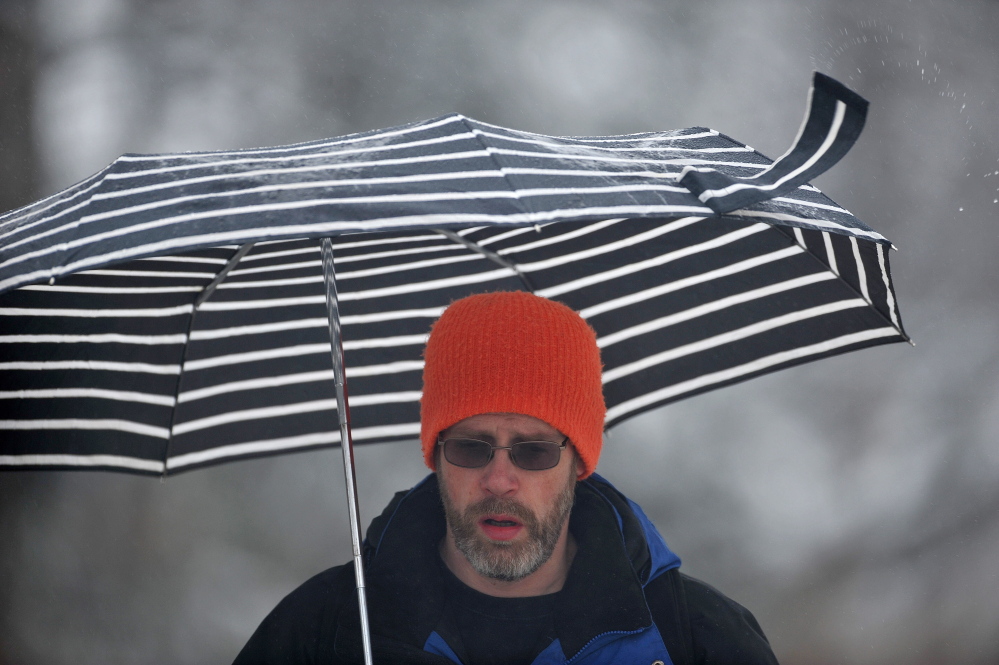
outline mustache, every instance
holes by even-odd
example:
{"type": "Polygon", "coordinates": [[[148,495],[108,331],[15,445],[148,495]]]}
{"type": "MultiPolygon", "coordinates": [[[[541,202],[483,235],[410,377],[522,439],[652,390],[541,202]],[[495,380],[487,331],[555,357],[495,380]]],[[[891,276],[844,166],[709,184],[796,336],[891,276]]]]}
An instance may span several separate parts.
{"type": "Polygon", "coordinates": [[[470,520],[474,520],[482,516],[490,514],[505,514],[516,518],[530,529],[537,525],[538,519],[534,512],[514,500],[495,497],[488,497],[468,506],[465,511],[464,518],[470,520]]]}

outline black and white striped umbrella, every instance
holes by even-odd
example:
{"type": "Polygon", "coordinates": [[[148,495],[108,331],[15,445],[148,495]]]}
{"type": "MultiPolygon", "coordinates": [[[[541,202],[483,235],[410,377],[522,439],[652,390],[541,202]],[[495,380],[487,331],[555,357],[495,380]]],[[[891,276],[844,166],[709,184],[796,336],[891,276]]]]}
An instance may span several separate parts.
{"type": "Polygon", "coordinates": [[[806,183],[836,162],[851,146],[862,128],[867,103],[834,81],[817,73],[803,129],[791,150],[776,162],[718,132],[701,128],[600,138],[552,137],[505,129],[457,115],[338,139],[268,149],[152,156],[127,155],[78,185],[0,218],[0,464],[9,468],[99,468],[163,475],[234,459],[334,445],[339,442],[321,238],[332,239],[354,438],[359,444],[417,437],[423,346],[430,325],[450,301],[475,292],[522,289],[562,301],[582,314],[597,332],[603,356],[608,425],[659,405],[776,369],[867,346],[904,340],[888,266],[888,241],[806,183]]]}

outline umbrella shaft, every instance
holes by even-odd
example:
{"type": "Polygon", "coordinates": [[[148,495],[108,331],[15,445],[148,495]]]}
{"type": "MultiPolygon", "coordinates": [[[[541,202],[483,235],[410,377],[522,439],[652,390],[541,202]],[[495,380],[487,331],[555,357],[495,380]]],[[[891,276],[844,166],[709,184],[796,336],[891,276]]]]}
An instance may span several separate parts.
{"type": "Polygon", "coordinates": [[[332,241],[324,237],[321,242],[323,269],[327,304],[336,397],[341,440],[341,446],[350,524],[352,544],[365,663],[369,665],[373,664],[367,609],[358,505],[354,461],[341,332],[333,259],[332,241]]]}

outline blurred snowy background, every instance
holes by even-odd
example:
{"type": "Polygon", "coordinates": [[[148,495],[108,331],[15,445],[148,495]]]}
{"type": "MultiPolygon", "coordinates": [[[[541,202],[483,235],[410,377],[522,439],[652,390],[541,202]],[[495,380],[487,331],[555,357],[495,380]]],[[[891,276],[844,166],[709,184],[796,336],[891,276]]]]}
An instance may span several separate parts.
{"type": "MultiPolygon", "coordinates": [[[[901,247],[892,260],[904,322],[918,344],[875,348],[758,379],[646,414],[610,432],[599,470],[644,506],[691,572],[753,609],[784,664],[999,663],[999,141],[999,1],[979,0],[925,2],[781,0],[761,2],[342,0],[0,0],[0,209],[14,208],[84,178],[122,153],[234,148],[310,140],[417,120],[455,111],[489,122],[545,133],[589,136],[709,125],[776,158],[796,136],[813,68],[851,85],[872,103],[867,129],[854,150],[817,185],[901,247]]],[[[160,481],[109,473],[0,473],[0,663],[228,663],[273,605],[308,576],[350,558],[338,452],[325,451],[233,464],[160,481]]],[[[425,474],[416,445],[362,446],[357,455],[362,514],[366,524],[397,489],[408,487],[425,474]]]]}

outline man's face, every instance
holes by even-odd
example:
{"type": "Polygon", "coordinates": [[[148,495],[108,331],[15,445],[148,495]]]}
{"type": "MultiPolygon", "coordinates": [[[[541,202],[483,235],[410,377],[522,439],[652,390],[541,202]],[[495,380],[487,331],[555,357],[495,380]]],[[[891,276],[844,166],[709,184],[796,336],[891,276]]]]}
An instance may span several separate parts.
{"type": "MultiPolygon", "coordinates": [[[[452,465],[439,454],[437,463],[439,483],[449,530],[458,549],[481,576],[508,581],[519,580],[531,574],[550,558],[560,538],[564,537],[565,527],[573,502],[575,483],[582,470],[570,446],[562,451],[557,467],[541,471],[523,470],[513,464],[507,450],[495,450],[492,460],[484,467],[472,469],[452,465]]],[[[499,446],[508,446],[521,441],[546,441],[560,442],[565,438],[558,430],[539,419],[524,414],[481,414],[464,419],[444,432],[440,438],[474,438],[499,446]]]]}

